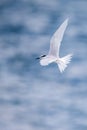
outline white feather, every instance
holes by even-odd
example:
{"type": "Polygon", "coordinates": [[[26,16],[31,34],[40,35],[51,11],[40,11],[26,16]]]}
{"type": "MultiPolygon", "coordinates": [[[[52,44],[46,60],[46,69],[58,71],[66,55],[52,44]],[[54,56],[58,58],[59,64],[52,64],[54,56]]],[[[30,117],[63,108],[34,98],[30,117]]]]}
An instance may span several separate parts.
{"type": "Polygon", "coordinates": [[[68,17],[61,25],[57,30],[52,37],[50,41],[50,49],[48,55],[45,57],[41,58],[40,63],[42,66],[45,66],[53,62],[57,63],[57,64],[59,68],[60,72],[63,72],[67,66],[67,64],[69,64],[72,57],[72,54],[68,54],[68,55],[61,58],[59,56],[59,52],[62,39],[66,28],[68,24],[68,17]]]}
{"type": "Polygon", "coordinates": [[[59,57],[59,51],[62,39],[66,28],[68,24],[68,17],[61,25],[57,30],[52,37],[50,41],[50,46],[49,55],[53,55],[57,57],[59,57]]]}

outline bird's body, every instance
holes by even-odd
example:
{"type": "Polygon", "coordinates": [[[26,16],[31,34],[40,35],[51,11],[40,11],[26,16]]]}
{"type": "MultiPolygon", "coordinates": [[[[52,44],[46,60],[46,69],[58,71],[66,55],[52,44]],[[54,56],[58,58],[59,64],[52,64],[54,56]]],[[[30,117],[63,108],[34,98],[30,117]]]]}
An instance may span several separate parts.
{"type": "Polygon", "coordinates": [[[43,66],[45,66],[53,62],[57,63],[57,64],[59,68],[60,72],[63,72],[71,60],[72,56],[72,54],[68,54],[68,55],[61,58],[59,56],[59,51],[62,39],[66,28],[68,23],[68,19],[66,19],[63,23],[57,30],[52,37],[50,43],[50,48],[49,52],[47,56],[45,55],[44,55],[39,58],[40,60],[40,64],[43,66]]]}
{"type": "Polygon", "coordinates": [[[42,58],[41,57],[40,64],[43,66],[45,66],[53,62],[56,62],[57,59],[58,58],[50,55],[48,55],[46,56],[42,58]]]}

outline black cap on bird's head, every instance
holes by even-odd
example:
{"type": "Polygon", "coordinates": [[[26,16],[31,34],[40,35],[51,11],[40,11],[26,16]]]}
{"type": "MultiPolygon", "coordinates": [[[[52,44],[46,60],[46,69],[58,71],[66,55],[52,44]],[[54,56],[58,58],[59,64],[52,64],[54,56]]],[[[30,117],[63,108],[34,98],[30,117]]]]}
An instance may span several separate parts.
{"type": "Polygon", "coordinates": [[[47,55],[43,55],[41,56],[36,58],[36,59],[40,59],[46,56],[47,55]]]}

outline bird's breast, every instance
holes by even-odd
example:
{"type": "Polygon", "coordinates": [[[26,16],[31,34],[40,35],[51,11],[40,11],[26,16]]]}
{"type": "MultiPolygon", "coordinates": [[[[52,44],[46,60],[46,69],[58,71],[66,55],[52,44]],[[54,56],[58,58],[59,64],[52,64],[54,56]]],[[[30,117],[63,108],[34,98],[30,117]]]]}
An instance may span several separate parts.
{"type": "Polygon", "coordinates": [[[40,64],[43,66],[45,66],[51,63],[56,61],[58,59],[56,57],[52,56],[45,56],[47,57],[43,57],[40,61],[40,64]]]}

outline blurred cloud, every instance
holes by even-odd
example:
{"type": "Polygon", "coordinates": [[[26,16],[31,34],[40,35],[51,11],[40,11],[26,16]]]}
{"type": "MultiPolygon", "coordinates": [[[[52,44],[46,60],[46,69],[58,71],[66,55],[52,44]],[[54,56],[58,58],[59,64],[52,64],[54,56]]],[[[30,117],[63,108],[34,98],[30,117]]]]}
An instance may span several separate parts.
{"type": "Polygon", "coordinates": [[[66,2],[65,0],[61,1],[53,0],[49,1],[43,0],[16,0],[0,0],[0,61],[0,129],[3,130],[39,130],[83,130],[87,130],[87,107],[86,103],[87,99],[87,74],[86,70],[87,66],[86,56],[87,52],[86,46],[86,37],[87,29],[86,21],[87,17],[86,13],[87,8],[86,7],[87,3],[85,0],[81,1],[70,1],[66,2]],[[64,55],[70,52],[74,53],[71,64],[69,66],[63,74],[60,74],[58,69],[56,65],[52,64],[46,67],[39,66],[39,61],[36,61],[35,58],[40,55],[48,53],[50,43],[50,39],[52,35],[66,17],[70,17],[69,25],[67,29],[62,42],[61,51],[61,55],[64,55]]]}

